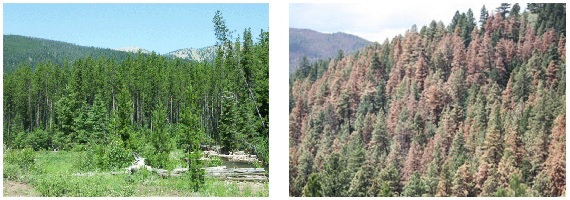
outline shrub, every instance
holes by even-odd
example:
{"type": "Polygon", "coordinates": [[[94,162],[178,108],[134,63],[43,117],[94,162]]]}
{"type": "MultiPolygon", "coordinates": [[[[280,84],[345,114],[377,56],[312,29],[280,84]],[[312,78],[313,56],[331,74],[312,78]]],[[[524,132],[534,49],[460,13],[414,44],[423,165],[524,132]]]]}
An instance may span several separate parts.
{"type": "Polygon", "coordinates": [[[100,167],[104,169],[113,169],[122,168],[128,166],[130,162],[128,161],[132,160],[130,154],[127,150],[123,148],[123,144],[122,142],[117,140],[113,140],[106,148],[102,148],[103,150],[99,156],[98,156],[101,160],[101,165],[100,167]]]}
{"type": "Polygon", "coordinates": [[[147,153],[147,157],[146,161],[147,165],[151,166],[154,168],[159,168],[166,169],[170,168],[171,165],[169,163],[169,153],[165,152],[161,152],[161,153],[156,152],[156,153],[148,155],[147,153]]]}
{"type": "Polygon", "coordinates": [[[166,169],[173,169],[183,167],[187,167],[187,163],[185,159],[185,155],[187,155],[183,152],[178,150],[174,150],[169,153],[167,166],[166,169]]]}
{"type": "Polygon", "coordinates": [[[38,150],[47,149],[50,147],[51,143],[50,134],[46,131],[41,129],[37,129],[32,132],[28,133],[23,131],[19,133],[16,137],[14,141],[14,146],[18,148],[22,148],[24,147],[28,148],[32,148],[37,151],[38,150]]]}
{"type": "Polygon", "coordinates": [[[263,164],[260,162],[253,162],[252,164],[254,168],[263,168],[263,164]]]}
{"type": "Polygon", "coordinates": [[[69,138],[65,133],[61,131],[56,131],[52,137],[52,142],[54,147],[60,150],[67,150],[72,148],[73,146],[70,139],[69,138]]]}
{"type": "Polygon", "coordinates": [[[80,153],[77,155],[79,155],[75,161],[75,168],[77,168],[81,171],[89,171],[93,170],[97,168],[97,157],[94,148],[89,148],[77,145],[74,149],[74,151],[79,150],[80,153]],[[85,149],[84,151],[80,151],[80,149],[85,149]]]}
{"type": "Polygon", "coordinates": [[[37,191],[41,193],[42,196],[49,197],[56,197],[69,196],[67,195],[70,191],[70,186],[72,186],[75,184],[70,184],[68,180],[66,180],[70,178],[64,175],[60,174],[57,174],[53,175],[48,175],[40,176],[36,178],[35,187],[37,191]]]}
{"type": "Polygon", "coordinates": [[[253,151],[257,156],[259,160],[265,163],[269,163],[269,148],[268,143],[269,145],[268,138],[262,137],[260,138],[256,138],[254,144],[255,142],[255,147],[253,150],[253,151]]]}
{"type": "Polygon", "coordinates": [[[151,134],[145,130],[137,131],[127,130],[128,132],[129,138],[125,141],[127,149],[131,149],[136,152],[141,153],[144,151],[148,143],[146,137],[147,134],[151,134]]]}
{"type": "Polygon", "coordinates": [[[49,148],[50,146],[50,134],[46,131],[41,129],[37,129],[31,133],[28,134],[28,144],[31,144],[31,147],[35,150],[44,150],[49,148]]]}
{"type": "Polygon", "coordinates": [[[79,144],[75,144],[71,146],[73,147],[71,150],[71,152],[82,152],[86,151],[88,146],[87,145],[79,144]]]}
{"type": "Polygon", "coordinates": [[[25,131],[22,131],[17,133],[12,145],[10,146],[17,148],[24,148],[26,146],[26,142],[27,134],[25,131]]]}
{"type": "Polygon", "coordinates": [[[28,148],[24,148],[26,149],[18,150],[14,150],[6,151],[4,155],[4,162],[7,163],[15,164],[16,165],[24,171],[28,171],[32,169],[34,167],[35,161],[35,153],[32,149],[28,148]]]}
{"type": "Polygon", "coordinates": [[[4,163],[3,170],[3,178],[6,178],[10,180],[21,180],[24,174],[21,169],[17,165],[10,163],[4,163]]]}
{"type": "Polygon", "coordinates": [[[131,175],[130,175],[134,180],[139,182],[140,183],[150,179],[151,180],[153,180],[157,177],[155,177],[153,172],[146,170],[148,169],[142,168],[141,169],[136,171],[131,175]]]}
{"type": "Polygon", "coordinates": [[[73,149],[79,151],[79,157],[76,161],[76,167],[83,171],[91,171],[96,169],[105,170],[112,170],[125,167],[129,165],[131,160],[130,152],[123,148],[121,142],[117,140],[113,140],[110,144],[106,145],[90,145],[88,146],[78,145],[73,149]]]}
{"type": "Polygon", "coordinates": [[[123,178],[126,183],[131,184],[135,183],[135,179],[134,176],[130,175],[126,175],[128,176],[124,176],[123,178]]]}
{"type": "Polygon", "coordinates": [[[207,160],[207,165],[208,167],[212,167],[221,166],[223,164],[223,160],[219,157],[218,156],[214,156],[208,159],[210,160],[207,160]]]}
{"type": "Polygon", "coordinates": [[[111,177],[105,176],[76,176],[60,173],[53,174],[36,176],[34,186],[38,192],[40,192],[42,196],[53,197],[63,197],[65,196],[70,197],[117,196],[132,196],[135,192],[135,187],[128,183],[133,183],[126,180],[116,179],[115,176],[111,177]]]}

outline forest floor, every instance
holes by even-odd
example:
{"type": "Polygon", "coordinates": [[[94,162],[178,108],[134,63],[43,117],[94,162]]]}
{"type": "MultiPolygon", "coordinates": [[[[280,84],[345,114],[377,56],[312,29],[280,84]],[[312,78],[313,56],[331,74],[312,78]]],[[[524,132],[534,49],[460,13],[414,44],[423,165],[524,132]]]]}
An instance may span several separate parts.
{"type": "MultiPolygon", "coordinates": [[[[18,172],[17,180],[9,179],[4,178],[4,196],[71,196],[75,197],[88,196],[134,196],[139,197],[160,196],[164,197],[168,196],[179,197],[209,197],[213,196],[220,197],[267,197],[269,193],[268,187],[269,183],[243,182],[225,181],[214,178],[206,178],[204,186],[194,193],[189,184],[190,180],[186,176],[162,178],[155,173],[146,171],[129,174],[122,173],[113,175],[109,172],[94,172],[92,176],[76,176],[77,173],[84,174],[89,173],[80,171],[74,166],[76,159],[84,159],[79,157],[79,152],[44,152],[36,152],[35,169],[28,172],[18,172]]],[[[7,172],[5,168],[3,177],[7,177],[7,172]]],[[[4,163],[4,166],[11,165],[8,163],[4,163]]]]}

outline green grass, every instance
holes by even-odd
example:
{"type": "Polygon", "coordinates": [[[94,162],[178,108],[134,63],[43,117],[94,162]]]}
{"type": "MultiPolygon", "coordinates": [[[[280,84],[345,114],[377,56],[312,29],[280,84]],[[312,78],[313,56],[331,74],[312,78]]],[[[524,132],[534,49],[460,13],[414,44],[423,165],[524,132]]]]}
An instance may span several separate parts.
{"type": "Polygon", "coordinates": [[[229,197],[227,196],[268,197],[268,183],[240,183],[223,181],[211,178],[207,178],[204,186],[197,192],[193,192],[190,187],[187,176],[163,178],[152,172],[142,170],[133,174],[127,174],[121,173],[113,176],[110,172],[92,171],[97,175],[89,176],[74,176],[79,173],[84,174],[89,173],[84,171],[79,171],[76,164],[79,159],[88,159],[80,156],[81,152],[44,152],[35,152],[35,162],[31,170],[24,171],[19,169],[15,164],[4,161],[4,178],[25,183],[32,186],[41,196],[54,196],[81,197],[104,196],[209,196],[229,197]]]}

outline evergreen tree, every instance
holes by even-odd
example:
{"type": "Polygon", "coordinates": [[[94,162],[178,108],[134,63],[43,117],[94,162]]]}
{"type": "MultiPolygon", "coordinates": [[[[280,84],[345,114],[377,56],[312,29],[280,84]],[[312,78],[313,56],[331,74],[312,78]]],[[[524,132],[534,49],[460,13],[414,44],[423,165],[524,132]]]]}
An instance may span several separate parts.
{"type": "Polygon", "coordinates": [[[90,133],[90,141],[91,141],[97,144],[102,144],[108,142],[107,127],[109,123],[106,114],[107,112],[104,104],[102,99],[100,95],[95,95],[95,101],[93,105],[89,110],[85,123],[88,128],[86,131],[90,133]]]}
{"type": "Polygon", "coordinates": [[[501,4],[498,8],[497,6],[496,12],[500,14],[504,18],[510,11],[509,9],[511,8],[511,4],[507,3],[501,3],[501,4]]]}
{"type": "Polygon", "coordinates": [[[454,196],[462,197],[473,196],[473,186],[472,177],[469,171],[469,164],[465,164],[458,168],[458,169],[453,179],[453,185],[451,189],[452,192],[451,195],[454,196]]]}
{"type": "Polygon", "coordinates": [[[540,196],[546,197],[544,196],[550,196],[549,193],[548,187],[549,181],[547,175],[544,173],[539,173],[534,179],[532,186],[532,190],[540,196]]]}
{"type": "Polygon", "coordinates": [[[530,154],[529,156],[532,167],[532,173],[535,174],[539,172],[542,168],[544,162],[546,158],[547,152],[548,136],[549,130],[547,122],[550,121],[548,111],[546,107],[545,92],[541,81],[538,86],[537,93],[539,99],[537,99],[537,104],[532,108],[531,115],[528,122],[528,129],[524,135],[523,140],[525,144],[526,151],[530,154]]]}
{"type": "Polygon", "coordinates": [[[491,117],[489,120],[487,128],[487,132],[482,150],[483,152],[482,162],[484,162],[496,165],[499,161],[502,156],[503,147],[502,144],[503,139],[501,133],[503,132],[502,128],[499,110],[499,106],[497,103],[493,106],[493,110],[491,112],[491,117]]]}
{"type": "Polygon", "coordinates": [[[528,196],[527,191],[529,190],[528,189],[527,185],[521,182],[520,175],[518,174],[512,174],[509,180],[509,187],[507,191],[507,196],[520,197],[528,196]]]}
{"type": "Polygon", "coordinates": [[[488,173],[489,175],[482,186],[480,195],[483,196],[492,196],[500,186],[496,177],[496,176],[493,175],[497,173],[497,172],[495,168],[491,168],[491,169],[488,173]]]}
{"type": "Polygon", "coordinates": [[[423,192],[424,193],[422,184],[419,177],[418,173],[417,172],[413,174],[407,184],[404,188],[402,194],[402,196],[406,196],[417,197],[422,196],[423,192]]]}
{"type": "Polygon", "coordinates": [[[383,182],[380,188],[380,190],[378,194],[379,197],[394,197],[395,195],[392,191],[390,187],[389,183],[385,182],[383,182]]]}
{"type": "Polygon", "coordinates": [[[436,190],[435,196],[438,197],[444,197],[451,196],[453,191],[452,190],[452,176],[449,172],[449,171],[448,167],[444,165],[444,166],[440,174],[436,190]]]}
{"type": "Polygon", "coordinates": [[[454,171],[456,170],[465,163],[468,159],[467,151],[465,147],[465,143],[464,136],[463,132],[461,130],[457,130],[459,131],[455,134],[449,156],[450,160],[450,170],[454,171]]]}
{"type": "Polygon", "coordinates": [[[170,136],[166,116],[166,111],[164,107],[160,101],[156,109],[153,111],[151,127],[151,143],[154,148],[156,152],[156,156],[149,158],[149,163],[151,166],[155,166],[159,168],[168,168],[168,159],[171,148],[170,143],[170,136]]]}
{"type": "Polygon", "coordinates": [[[485,29],[484,29],[486,21],[488,17],[488,12],[486,8],[485,9],[485,5],[484,4],[482,8],[481,8],[479,20],[480,24],[481,33],[484,33],[485,31],[485,29]]]}
{"type": "Polygon", "coordinates": [[[372,171],[372,167],[368,164],[364,164],[356,173],[352,179],[348,192],[349,196],[356,197],[363,197],[367,196],[367,192],[369,189],[371,185],[372,171]]]}
{"type": "Polygon", "coordinates": [[[439,166],[434,162],[430,164],[426,173],[425,176],[421,177],[421,185],[423,186],[422,190],[424,194],[420,196],[435,196],[437,189],[438,181],[439,183],[438,174],[439,166]]]}
{"type": "Polygon", "coordinates": [[[309,176],[307,183],[304,188],[303,191],[303,196],[306,197],[322,197],[323,195],[320,180],[319,175],[315,173],[314,173],[309,176]]]}
{"type": "Polygon", "coordinates": [[[392,194],[395,196],[399,196],[402,192],[403,187],[401,182],[401,178],[400,171],[396,164],[396,162],[389,162],[378,174],[375,181],[374,180],[374,184],[379,185],[380,185],[380,190],[378,196],[392,194]],[[383,185],[387,183],[387,188],[383,185]]]}
{"type": "Polygon", "coordinates": [[[292,75],[290,125],[293,171],[306,164],[297,161],[302,151],[309,151],[316,156],[312,171],[321,172],[332,152],[340,153],[347,167],[336,172],[353,182],[352,187],[341,189],[337,196],[362,196],[354,185],[362,185],[362,163],[371,163],[373,179],[366,192],[367,196],[558,196],[563,195],[563,160],[554,158],[563,157],[558,126],[553,119],[564,114],[565,62],[565,37],[559,29],[564,23],[554,17],[555,13],[565,15],[564,4],[528,4],[529,10],[522,10],[518,4],[503,3],[492,8],[493,15],[489,15],[488,4],[482,7],[477,24],[472,10],[456,11],[448,27],[434,21],[420,29],[414,26],[405,34],[379,44],[374,44],[356,53],[328,61],[325,70],[320,74],[317,63],[307,63],[307,76],[318,75],[318,79],[299,79],[292,75]],[[319,113],[327,109],[333,111],[326,114],[319,129],[314,123],[319,113]],[[311,140],[303,140],[303,136],[310,136],[311,140]]]}
{"type": "Polygon", "coordinates": [[[565,146],[566,142],[565,133],[565,113],[556,117],[555,124],[552,129],[552,141],[549,146],[548,153],[548,157],[545,162],[545,166],[544,170],[548,177],[550,182],[548,186],[549,190],[549,196],[562,196],[565,191],[565,179],[566,175],[565,160],[565,146]]]}
{"type": "Polygon", "coordinates": [[[363,165],[364,164],[366,159],[365,155],[364,146],[362,142],[362,140],[359,134],[354,134],[350,147],[350,156],[348,160],[348,169],[350,173],[350,176],[353,177],[356,173],[363,165]]]}
{"type": "Polygon", "coordinates": [[[369,144],[368,143],[369,148],[368,152],[369,152],[368,158],[371,160],[374,165],[378,166],[389,152],[389,141],[388,134],[386,129],[385,114],[381,109],[378,113],[374,126],[374,130],[372,132],[372,138],[369,144]]]}
{"type": "Polygon", "coordinates": [[[117,111],[113,112],[113,117],[114,131],[118,133],[124,144],[127,145],[129,140],[131,140],[130,134],[131,130],[133,115],[132,116],[133,110],[132,101],[128,91],[125,86],[123,86],[117,98],[117,111]]]}
{"type": "Polygon", "coordinates": [[[341,156],[337,153],[332,153],[329,158],[326,160],[322,174],[322,185],[323,195],[331,197],[338,197],[343,195],[344,191],[348,190],[348,186],[350,185],[350,180],[345,172],[346,164],[341,158],[341,156]]]}

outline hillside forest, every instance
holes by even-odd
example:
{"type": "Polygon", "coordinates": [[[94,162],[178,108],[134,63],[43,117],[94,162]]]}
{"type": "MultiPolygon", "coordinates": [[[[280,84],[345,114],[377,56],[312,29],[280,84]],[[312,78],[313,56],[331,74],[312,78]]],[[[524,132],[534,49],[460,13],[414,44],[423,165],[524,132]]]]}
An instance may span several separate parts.
{"type": "Polygon", "coordinates": [[[134,53],[130,53],[126,52],[94,47],[88,47],[76,45],[69,43],[50,40],[17,35],[4,35],[3,40],[3,71],[4,73],[13,71],[21,65],[27,63],[32,69],[40,63],[49,60],[54,64],[61,66],[67,62],[72,62],[78,59],[84,58],[89,56],[94,59],[112,59],[118,62],[125,60],[130,56],[128,55],[134,56],[134,53]]]}
{"type": "Polygon", "coordinates": [[[155,53],[147,54],[127,54],[127,58],[116,60],[112,57],[82,58],[60,64],[47,59],[32,66],[25,62],[15,69],[4,73],[4,89],[3,132],[4,150],[30,148],[36,151],[48,150],[81,152],[82,157],[89,160],[77,166],[86,171],[120,169],[130,165],[133,160],[132,151],[146,158],[146,164],[157,168],[172,169],[179,165],[186,166],[186,161],[172,159],[169,153],[177,151],[184,152],[200,151],[201,146],[220,146],[222,152],[241,151],[256,155],[264,163],[268,163],[269,92],[268,77],[269,33],[261,30],[257,38],[248,27],[236,38],[227,27],[224,19],[218,10],[212,21],[217,41],[214,61],[198,62],[164,57],[155,53]]]}
{"type": "Polygon", "coordinates": [[[522,11],[520,5],[503,3],[495,9],[481,8],[479,20],[475,21],[473,10],[457,11],[448,25],[435,21],[419,28],[414,25],[404,33],[382,43],[374,43],[355,53],[313,62],[302,62],[290,79],[290,96],[289,127],[290,141],[289,195],[294,196],[550,196],[565,196],[566,179],[565,118],[566,4],[530,4],[522,11]]]}

